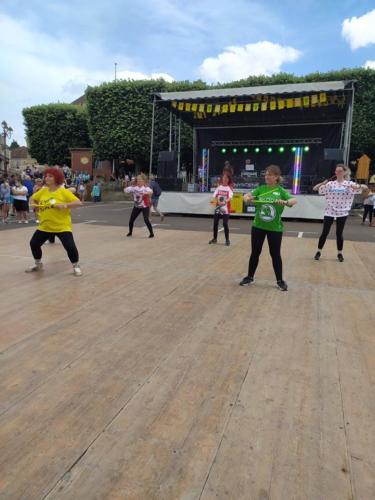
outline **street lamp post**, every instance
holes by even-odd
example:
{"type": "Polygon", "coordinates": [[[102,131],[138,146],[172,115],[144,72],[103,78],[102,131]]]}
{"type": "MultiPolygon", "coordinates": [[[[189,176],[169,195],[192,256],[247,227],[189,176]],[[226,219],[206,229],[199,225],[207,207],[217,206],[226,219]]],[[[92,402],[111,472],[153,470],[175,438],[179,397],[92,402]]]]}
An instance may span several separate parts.
{"type": "Polygon", "coordinates": [[[5,120],[3,120],[1,124],[3,130],[2,134],[3,138],[4,156],[4,172],[6,176],[8,172],[7,170],[8,166],[7,154],[6,149],[7,148],[6,141],[7,138],[11,138],[13,130],[12,127],[9,126],[5,120]]]}

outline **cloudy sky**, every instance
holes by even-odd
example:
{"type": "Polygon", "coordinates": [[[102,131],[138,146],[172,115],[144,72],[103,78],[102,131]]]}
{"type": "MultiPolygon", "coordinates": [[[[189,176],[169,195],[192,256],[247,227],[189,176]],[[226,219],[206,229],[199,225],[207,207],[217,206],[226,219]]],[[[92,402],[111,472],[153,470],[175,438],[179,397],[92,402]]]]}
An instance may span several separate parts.
{"type": "Polygon", "coordinates": [[[37,104],[53,102],[71,102],[82,94],[87,86],[113,80],[116,61],[118,78],[148,78],[162,76],[168,80],[194,80],[200,78],[208,82],[224,82],[259,74],[269,75],[283,71],[301,75],[316,71],[326,71],[346,67],[375,66],[375,0],[231,0],[113,0],[106,2],[94,0],[0,0],[0,121],[4,119],[14,128],[14,138],[21,144],[25,144],[22,115],[22,108],[37,104]]]}

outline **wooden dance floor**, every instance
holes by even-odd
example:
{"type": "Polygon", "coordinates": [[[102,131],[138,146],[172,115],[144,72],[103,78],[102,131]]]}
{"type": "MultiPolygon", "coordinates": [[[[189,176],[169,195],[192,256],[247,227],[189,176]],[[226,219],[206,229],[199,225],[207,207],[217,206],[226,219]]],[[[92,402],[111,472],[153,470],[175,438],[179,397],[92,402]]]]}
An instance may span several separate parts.
{"type": "Polygon", "coordinates": [[[321,262],[314,262],[315,239],[283,238],[283,254],[288,293],[277,291],[266,245],[261,259],[256,282],[251,288],[237,285],[246,272],[249,253],[249,236],[231,235],[232,247],[207,245],[210,233],[157,230],[155,240],[148,240],[145,228],[136,228],[134,239],[125,238],[126,228],[83,224],[75,226],[75,236],[81,257],[83,277],[74,277],[60,242],[44,248],[45,271],[40,275],[26,275],[23,269],[33,263],[27,246],[33,227],[2,232],[0,244],[0,499],[69,499],[73,500],[140,499],[369,500],[375,498],[375,281],[375,244],[345,242],[345,263],[338,264],[333,241],[328,241],[321,262]]]}

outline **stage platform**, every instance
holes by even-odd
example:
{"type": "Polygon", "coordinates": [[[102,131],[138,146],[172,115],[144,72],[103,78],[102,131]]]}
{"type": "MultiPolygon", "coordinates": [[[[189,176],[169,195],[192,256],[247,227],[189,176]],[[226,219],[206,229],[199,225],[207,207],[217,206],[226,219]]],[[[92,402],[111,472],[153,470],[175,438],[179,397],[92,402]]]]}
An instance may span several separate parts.
{"type": "MultiPolygon", "coordinates": [[[[197,193],[175,192],[167,191],[162,194],[159,201],[159,207],[162,212],[169,213],[194,214],[213,214],[213,207],[209,204],[213,193],[197,193]]],[[[322,220],[324,215],[325,202],[325,198],[318,195],[308,195],[302,194],[296,196],[298,200],[298,204],[291,208],[286,208],[283,213],[283,219],[297,219],[322,220]]],[[[253,216],[254,212],[250,213],[232,213],[231,216],[241,216],[246,217],[253,216]]]]}
{"type": "Polygon", "coordinates": [[[148,240],[145,228],[136,228],[132,239],[124,237],[125,227],[75,225],[75,236],[81,256],[83,277],[74,277],[60,242],[44,248],[45,271],[38,276],[23,273],[32,262],[27,244],[34,228],[28,227],[1,232],[0,253],[0,498],[30,500],[178,499],[367,500],[375,497],[375,335],[375,292],[374,243],[345,242],[345,263],[336,262],[334,242],[328,240],[323,260],[313,261],[316,240],[284,237],[283,244],[284,267],[289,293],[277,291],[266,246],[253,287],[238,287],[238,282],[246,273],[249,254],[249,236],[232,234],[232,246],[207,244],[210,233],[156,229],[156,237],[148,240]]]}

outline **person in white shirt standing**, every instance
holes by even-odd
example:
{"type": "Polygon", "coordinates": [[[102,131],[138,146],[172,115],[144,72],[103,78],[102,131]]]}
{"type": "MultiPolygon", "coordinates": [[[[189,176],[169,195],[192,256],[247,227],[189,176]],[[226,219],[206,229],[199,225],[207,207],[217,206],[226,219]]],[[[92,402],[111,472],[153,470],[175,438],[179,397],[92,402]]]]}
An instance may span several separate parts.
{"type": "Polygon", "coordinates": [[[151,203],[150,198],[152,196],[153,190],[146,185],[147,179],[143,174],[137,176],[136,181],[136,185],[127,187],[124,190],[125,193],[133,194],[134,206],[130,216],[129,225],[129,231],[126,237],[131,237],[133,232],[134,223],[136,219],[139,215],[142,212],[145,223],[149,231],[149,238],[153,238],[154,236],[153,228],[149,220],[150,208],[151,203]]]}
{"type": "Polygon", "coordinates": [[[28,204],[27,200],[28,190],[26,186],[24,186],[22,180],[17,179],[12,189],[13,200],[14,209],[15,207],[18,223],[22,223],[23,222],[27,224],[29,222],[27,217],[28,209],[28,204]]]}
{"type": "Polygon", "coordinates": [[[343,262],[344,258],[342,253],[344,240],[343,233],[348,214],[352,206],[354,195],[362,192],[367,186],[358,184],[346,179],[348,168],[341,164],[336,165],[335,180],[326,180],[314,186],[313,190],[319,192],[319,195],[324,195],[326,200],[326,206],[324,216],[323,229],[318,242],[318,249],[314,257],[315,260],[320,260],[321,253],[334,220],[336,220],[336,229],[337,257],[339,262],[343,262]]]}
{"type": "Polygon", "coordinates": [[[222,216],[225,236],[226,241],[225,245],[228,246],[230,245],[229,234],[229,211],[228,202],[233,198],[233,190],[229,187],[232,183],[229,174],[224,174],[221,179],[218,186],[214,192],[212,202],[215,206],[214,218],[213,231],[213,239],[209,240],[209,244],[216,244],[217,242],[219,220],[222,216]]]}

